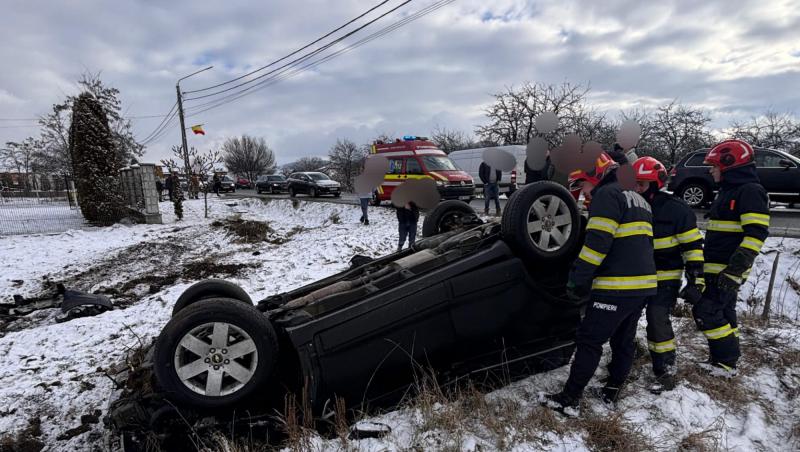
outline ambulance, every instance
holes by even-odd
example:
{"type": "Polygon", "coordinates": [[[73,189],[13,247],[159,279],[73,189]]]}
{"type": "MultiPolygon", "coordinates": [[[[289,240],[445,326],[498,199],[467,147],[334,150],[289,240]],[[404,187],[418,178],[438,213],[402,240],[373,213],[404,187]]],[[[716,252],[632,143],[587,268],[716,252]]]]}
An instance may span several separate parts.
{"type": "Polygon", "coordinates": [[[405,136],[388,143],[377,141],[371,146],[371,153],[386,157],[389,162],[389,168],[382,183],[373,194],[373,204],[378,205],[383,201],[389,201],[393,190],[407,180],[429,178],[435,181],[442,200],[457,199],[468,202],[474,199],[475,186],[471,176],[457,167],[448,156],[433,143],[424,137],[405,136]]]}

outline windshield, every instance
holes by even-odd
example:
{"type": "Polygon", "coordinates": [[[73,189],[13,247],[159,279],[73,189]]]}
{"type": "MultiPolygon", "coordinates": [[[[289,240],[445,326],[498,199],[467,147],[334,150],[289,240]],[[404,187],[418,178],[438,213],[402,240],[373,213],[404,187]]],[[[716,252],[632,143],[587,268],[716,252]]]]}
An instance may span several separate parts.
{"type": "Polygon", "coordinates": [[[228,177],[229,176],[224,176],[222,179],[223,182],[233,182],[232,178],[228,177]]]}
{"type": "Polygon", "coordinates": [[[314,180],[318,181],[325,180],[330,180],[330,178],[326,175],[322,173],[308,173],[308,177],[309,176],[314,180]]]}
{"type": "Polygon", "coordinates": [[[282,176],[277,176],[277,175],[275,176],[269,176],[268,175],[267,180],[272,181],[283,181],[286,179],[282,176]]]}
{"type": "Polygon", "coordinates": [[[454,164],[448,157],[440,156],[423,156],[422,159],[425,166],[428,171],[457,171],[459,170],[454,164]]]}

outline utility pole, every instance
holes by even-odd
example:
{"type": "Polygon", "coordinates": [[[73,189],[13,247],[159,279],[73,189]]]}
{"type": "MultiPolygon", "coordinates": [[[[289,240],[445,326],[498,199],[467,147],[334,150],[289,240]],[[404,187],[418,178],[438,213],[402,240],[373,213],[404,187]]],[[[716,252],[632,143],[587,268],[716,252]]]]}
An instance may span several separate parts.
{"type": "Polygon", "coordinates": [[[188,149],[184,116],[184,113],[182,105],[182,95],[179,84],[183,80],[199,73],[213,68],[213,65],[178,79],[176,85],[177,101],[181,132],[182,142],[182,148],[184,159],[186,177],[188,178],[191,172],[188,149]]]}

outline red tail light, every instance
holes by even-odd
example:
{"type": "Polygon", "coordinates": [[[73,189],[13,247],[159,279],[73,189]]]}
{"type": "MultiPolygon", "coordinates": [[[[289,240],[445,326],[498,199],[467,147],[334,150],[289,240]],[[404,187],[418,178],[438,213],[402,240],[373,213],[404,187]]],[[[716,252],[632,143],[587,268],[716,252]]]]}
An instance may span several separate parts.
{"type": "Polygon", "coordinates": [[[517,176],[516,174],[516,170],[512,170],[511,173],[511,182],[512,184],[516,183],[517,176]]]}

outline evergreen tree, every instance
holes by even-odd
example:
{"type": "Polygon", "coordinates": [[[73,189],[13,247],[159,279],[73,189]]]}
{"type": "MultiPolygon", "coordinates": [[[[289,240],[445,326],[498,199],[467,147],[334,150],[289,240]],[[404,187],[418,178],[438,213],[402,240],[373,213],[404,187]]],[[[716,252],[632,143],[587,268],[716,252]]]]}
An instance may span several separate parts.
{"type": "Polygon", "coordinates": [[[105,111],[100,102],[89,92],[84,92],[76,98],[73,104],[72,119],[69,136],[69,148],[72,167],[80,208],[85,219],[93,224],[110,225],[121,219],[125,212],[124,202],[118,186],[119,174],[121,163],[116,152],[105,111]]]}

